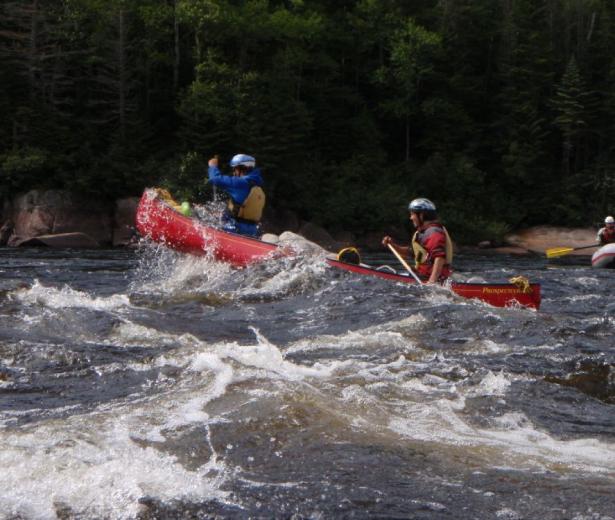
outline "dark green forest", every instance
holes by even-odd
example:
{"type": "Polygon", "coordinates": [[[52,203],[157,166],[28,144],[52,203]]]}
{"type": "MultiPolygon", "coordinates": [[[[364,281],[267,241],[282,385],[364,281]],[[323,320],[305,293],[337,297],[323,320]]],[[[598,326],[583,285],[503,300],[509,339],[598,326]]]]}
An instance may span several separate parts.
{"type": "Polygon", "coordinates": [[[269,204],[331,229],[346,229],[361,234],[407,220],[407,201],[416,196],[431,197],[457,240],[495,239],[510,229],[537,224],[586,225],[600,221],[611,210],[615,178],[615,1],[601,0],[4,0],[0,6],[0,191],[3,198],[31,188],[59,188],[104,198],[139,195],[145,186],[164,185],[179,197],[201,202],[212,195],[205,181],[207,158],[218,153],[225,163],[235,152],[253,154],[264,173],[269,204]]]}

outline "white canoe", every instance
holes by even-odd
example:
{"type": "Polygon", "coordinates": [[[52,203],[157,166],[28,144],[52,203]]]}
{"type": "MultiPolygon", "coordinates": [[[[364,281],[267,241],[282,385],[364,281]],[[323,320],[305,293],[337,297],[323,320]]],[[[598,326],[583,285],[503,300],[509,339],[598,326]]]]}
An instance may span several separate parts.
{"type": "Polygon", "coordinates": [[[615,243],[611,243],[603,246],[595,252],[592,256],[592,267],[597,268],[615,268],[615,243]]]}

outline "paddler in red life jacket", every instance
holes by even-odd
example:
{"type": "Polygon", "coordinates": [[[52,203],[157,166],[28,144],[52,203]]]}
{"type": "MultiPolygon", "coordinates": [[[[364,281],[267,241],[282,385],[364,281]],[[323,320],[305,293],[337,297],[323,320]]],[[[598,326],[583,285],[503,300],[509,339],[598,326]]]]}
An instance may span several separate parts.
{"type": "Polygon", "coordinates": [[[611,216],[607,216],[604,222],[605,226],[600,229],[597,234],[597,241],[601,244],[599,245],[604,245],[615,242],[615,219],[611,216]]]}
{"type": "Polygon", "coordinates": [[[222,222],[224,230],[249,236],[257,237],[261,236],[260,223],[265,203],[265,195],[262,188],[263,182],[260,170],[255,167],[255,157],[243,154],[237,154],[231,160],[232,176],[223,175],[219,169],[217,157],[210,159],[208,163],[208,174],[209,182],[224,189],[229,195],[227,206],[222,216],[222,222]]]}
{"type": "Polygon", "coordinates": [[[411,246],[403,246],[393,243],[391,237],[385,236],[381,242],[385,247],[391,244],[403,255],[409,256],[412,251],[415,261],[415,269],[420,277],[430,283],[442,282],[449,277],[452,271],[453,246],[449,234],[443,225],[439,222],[435,204],[426,198],[418,198],[411,201],[409,205],[410,218],[416,230],[412,238],[411,246]]]}

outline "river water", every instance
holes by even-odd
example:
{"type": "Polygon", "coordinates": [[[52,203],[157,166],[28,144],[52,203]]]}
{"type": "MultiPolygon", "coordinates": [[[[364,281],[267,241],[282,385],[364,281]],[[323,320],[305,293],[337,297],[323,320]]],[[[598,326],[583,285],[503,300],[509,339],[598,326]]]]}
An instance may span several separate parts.
{"type": "Polygon", "coordinates": [[[542,258],[460,255],[455,263],[461,277],[500,281],[519,274],[542,283],[543,301],[540,311],[495,308],[456,296],[444,288],[421,288],[334,271],[318,254],[280,260],[238,271],[207,259],[182,256],[159,247],[143,245],[136,250],[75,251],[0,249],[0,518],[283,518],[548,519],[600,520],[615,519],[615,303],[612,298],[615,271],[591,270],[588,259],[554,267],[542,258]]]}

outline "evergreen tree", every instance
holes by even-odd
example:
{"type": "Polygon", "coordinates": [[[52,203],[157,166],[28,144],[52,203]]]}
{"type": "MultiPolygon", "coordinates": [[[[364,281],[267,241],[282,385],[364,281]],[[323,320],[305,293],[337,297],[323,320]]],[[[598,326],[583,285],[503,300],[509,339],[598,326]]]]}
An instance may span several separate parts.
{"type": "Polygon", "coordinates": [[[587,126],[585,119],[587,92],[582,79],[574,55],[569,61],[561,81],[557,86],[553,104],[557,114],[553,123],[560,129],[562,136],[562,155],[561,164],[562,174],[565,178],[572,174],[576,173],[574,157],[578,152],[579,142],[587,126]]]}

